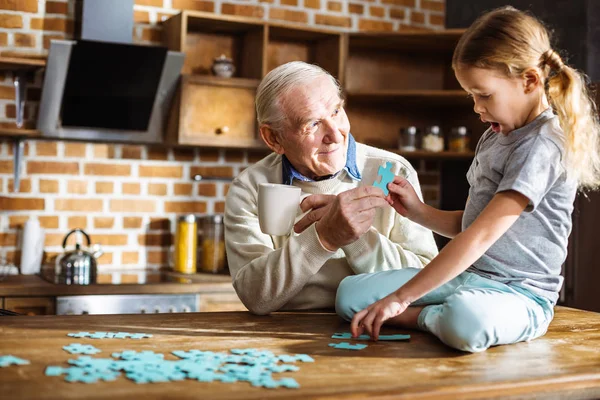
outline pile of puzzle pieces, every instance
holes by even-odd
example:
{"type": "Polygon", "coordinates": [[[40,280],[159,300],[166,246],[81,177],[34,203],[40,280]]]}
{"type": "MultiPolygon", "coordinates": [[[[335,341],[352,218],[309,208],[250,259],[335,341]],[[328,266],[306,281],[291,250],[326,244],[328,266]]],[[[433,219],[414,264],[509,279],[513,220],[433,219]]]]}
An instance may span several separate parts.
{"type": "Polygon", "coordinates": [[[96,358],[85,356],[69,360],[70,367],[48,366],[45,372],[47,376],[56,376],[65,375],[65,381],[72,382],[94,383],[100,381],[114,381],[123,371],[126,377],[137,383],[153,383],[193,379],[202,382],[211,382],[216,381],[231,383],[240,381],[249,383],[256,387],[273,388],[283,387],[290,388],[297,388],[301,386],[292,378],[274,379],[272,374],[299,371],[299,366],[285,363],[306,362],[315,362],[312,358],[305,354],[277,356],[270,351],[251,349],[231,349],[231,353],[194,350],[171,352],[180,360],[165,360],[163,354],[146,351],[139,352],[128,350],[112,354],[112,358],[96,358]]]}

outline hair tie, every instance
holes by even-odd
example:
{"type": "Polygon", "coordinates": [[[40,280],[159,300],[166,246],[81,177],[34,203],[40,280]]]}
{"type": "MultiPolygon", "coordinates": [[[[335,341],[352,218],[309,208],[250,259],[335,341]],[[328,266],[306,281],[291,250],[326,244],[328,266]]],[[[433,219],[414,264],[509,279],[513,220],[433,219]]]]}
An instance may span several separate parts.
{"type": "Polygon", "coordinates": [[[561,58],[559,54],[552,49],[550,49],[542,54],[541,59],[543,65],[548,65],[552,71],[560,72],[565,65],[561,58]]]}

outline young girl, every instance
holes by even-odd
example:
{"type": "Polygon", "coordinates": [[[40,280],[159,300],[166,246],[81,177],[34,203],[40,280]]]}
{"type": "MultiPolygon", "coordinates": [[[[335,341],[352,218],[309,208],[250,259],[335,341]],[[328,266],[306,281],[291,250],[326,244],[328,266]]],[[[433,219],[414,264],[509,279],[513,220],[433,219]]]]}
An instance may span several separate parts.
{"type": "Polygon", "coordinates": [[[595,107],[587,92],[583,75],[565,64],[551,47],[548,32],[536,18],[507,6],[483,15],[464,33],[455,50],[452,64],[458,81],[474,100],[474,109],[483,122],[491,125],[479,142],[467,178],[470,185],[469,197],[464,211],[441,211],[423,204],[407,181],[397,176],[388,186],[390,193],[387,199],[398,213],[440,234],[454,239],[424,268],[397,270],[351,276],[342,281],[337,292],[336,309],[339,315],[350,320],[352,334],[356,336],[367,331],[376,341],[383,323],[429,331],[449,346],[468,352],[484,351],[491,346],[529,340],[544,335],[554,315],[554,309],[563,280],[559,272],[566,257],[573,205],[577,189],[596,189],[600,179],[600,162],[598,145],[599,125],[595,107]]]}

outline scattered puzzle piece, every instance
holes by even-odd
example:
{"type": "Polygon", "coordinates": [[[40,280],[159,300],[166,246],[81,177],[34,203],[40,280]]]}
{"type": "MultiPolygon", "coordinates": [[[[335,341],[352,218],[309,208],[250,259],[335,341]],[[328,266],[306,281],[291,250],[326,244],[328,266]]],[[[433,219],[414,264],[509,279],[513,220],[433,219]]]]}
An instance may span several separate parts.
{"type": "Polygon", "coordinates": [[[376,176],[381,177],[379,182],[375,181],[372,186],[379,187],[383,191],[386,196],[389,194],[388,188],[387,187],[388,183],[392,182],[395,176],[395,174],[391,172],[392,167],[392,163],[388,161],[385,166],[386,167],[380,166],[378,169],[378,175],[376,176]]]}
{"type": "Polygon", "coordinates": [[[115,338],[120,339],[124,339],[129,338],[134,339],[151,338],[152,336],[151,334],[143,333],[138,333],[116,332],[96,332],[92,333],[88,332],[81,332],[77,333],[69,333],[66,335],[70,337],[81,338],[102,339],[115,338]]]}
{"type": "Polygon", "coordinates": [[[27,365],[31,363],[27,360],[23,359],[10,355],[5,355],[7,356],[0,356],[0,367],[4,368],[5,367],[12,365],[27,365]]]}
{"type": "MultiPolygon", "coordinates": [[[[396,341],[409,340],[411,335],[396,334],[390,335],[380,335],[378,339],[380,341],[396,341]]],[[[331,337],[334,339],[340,339],[365,340],[369,340],[372,338],[368,335],[361,335],[357,338],[352,338],[351,333],[347,332],[342,333],[336,333],[331,337]]]]}
{"type": "Polygon", "coordinates": [[[357,350],[361,350],[369,346],[362,344],[352,344],[345,342],[341,342],[343,343],[330,343],[329,346],[338,349],[357,350]]]}
{"type": "Polygon", "coordinates": [[[101,350],[94,347],[95,346],[89,345],[83,345],[78,343],[74,343],[67,346],[63,346],[63,349],[68,352],[72,354],[81,354],[92,355],[101,352],[101,350]]]}

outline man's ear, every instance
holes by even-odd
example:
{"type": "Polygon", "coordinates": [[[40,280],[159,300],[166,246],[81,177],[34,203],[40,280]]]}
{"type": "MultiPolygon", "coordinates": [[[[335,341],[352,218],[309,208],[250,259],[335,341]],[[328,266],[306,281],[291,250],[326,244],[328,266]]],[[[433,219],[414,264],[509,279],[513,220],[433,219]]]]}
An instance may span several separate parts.
{"type": "Polygon", "coordinates": [[[274,131],[267,125],[262,125],[259,130],[261,137],[268,147],[274,152],[278,154],[284,154],[284,150],[281,144],[279,135],[274,131]]]}
{"type": "Polygon", "coordinates": [[[523,86],[525,93],[530,93],[534,91],[538,86],[543,86],[543,82],[540,73],[539,69],[533,68],[529,68],[523,72],[522,78],[523,80],[523,86]]]}

